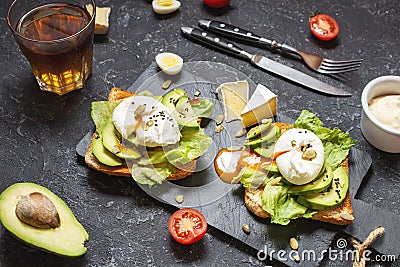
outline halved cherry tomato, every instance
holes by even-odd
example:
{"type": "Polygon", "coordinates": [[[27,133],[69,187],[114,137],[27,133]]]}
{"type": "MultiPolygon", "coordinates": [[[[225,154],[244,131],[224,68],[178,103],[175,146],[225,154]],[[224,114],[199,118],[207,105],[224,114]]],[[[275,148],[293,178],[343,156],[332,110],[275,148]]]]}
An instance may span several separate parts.
{"type": "Polygon", "coordinates": [[[338,35],[339,31],[339,26],[335,19],[328,15],[324,14],[318,14],[318,15],[311,17],[309,22],[309,26],[311,31],[314,36],[321,40],[327,41],[332,39],[334,38],[338,35]]]}
{"type": "Polygon", "coordinates": [[[179,210],[172,214],[169,220],[168,225],[169,232],[176,241],[182,244],[191,244],[196,242],[203,238],[207,230],[207,224],[206,220],[202,214],[198,211],[194,209],[188,208],[184,208],[179,210]]]}
{"type": "Polygon", "coordinates": [[[230,1],[231,0],[203,0],[206,5],[212,8],[222,8],[228,5],[230,1]]]}

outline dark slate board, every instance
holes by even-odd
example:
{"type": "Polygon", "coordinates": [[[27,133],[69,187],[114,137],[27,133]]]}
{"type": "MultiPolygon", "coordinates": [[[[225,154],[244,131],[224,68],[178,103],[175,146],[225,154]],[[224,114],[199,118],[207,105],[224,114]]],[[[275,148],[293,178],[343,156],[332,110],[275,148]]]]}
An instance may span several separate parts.
{"type": "MultiPolygon", "coordinates": [[[[271,252],[272,249],[276,251],[283,250],[289,253],[291,249],[288,240],[295,235],[300,243],[299,253],[305,250],[313,250],[317,255],[321,255],[330,247],[337,236],[344,233],[359,240],[364,240],[373,229],[378,226],[385,226],[386,234],[377,241],[373,243],[372,248],[379,252],[384,252],[388,255],[400,255],[400,249],[397,245],[400,232],[399,222],[400,216],[354,198],[371,164],[372,160],[370,156],[364,152],[353,148],[349,156],[349,170],[351,178],[350,189],[354,213],[356,220],[348,226],[338,226],[310,220],[294,220],[287,226],[271,224],[269,219],[258,218],[247,211],[243,203],[243,188],[237,185],[228,193],[224,197],[209,204],[196,208],[202,211],[210,225],[256,249],[271,252]],[[240,229],[243,223],[249,224],[251,228],[251,234],[247,235],[240,229]]],[[[152,63],[128,90],[135,91],[149,78],[158,72],[157,64],[152,63]]],[[[80,141],[76,148],[77,154],[83,157],[90,142],[92,130],[80,141]]],[[[282,262],[290,266],[319,266],[322,259],[318,257],[316,261],[302,261],[298,264],[290,260],[282,262]]],[[[277,121],[293,122],[290,118],[278,117],[277,121]]],[[[142,189],[154,197],[154,192],[141,185],[142,189]]],[[[172,200],[170,204],[179,208],[172,200]]],[[[276,252],[272,257],[276,260],[276,252]]],[[[177,194],[171,193],[171,197],[177,194]]]]}

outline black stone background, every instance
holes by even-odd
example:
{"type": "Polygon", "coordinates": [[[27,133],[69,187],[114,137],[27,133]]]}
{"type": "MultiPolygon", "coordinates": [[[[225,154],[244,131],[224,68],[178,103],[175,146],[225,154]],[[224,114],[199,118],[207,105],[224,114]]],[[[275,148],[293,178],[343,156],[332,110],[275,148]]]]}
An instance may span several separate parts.
{"type": "MultiPolygon", "coordinates": [[[[338,126],[359,140],[357,148],[370,154],[374,160],[356,198],[399,214],[400,155],[382,152],[372,147],[362,136],[359,125],[361,114],[360,98],[363,87],[372,79],[384,75],[400,75],[400,5],[394,0],[295,1],[291,0],[271,1],[232,0],[228,8],[221,10],[208,9],[201,1],[182,1],[181,10],[169,16],[159,16],[153,13],[150,1],[135,0],[97,1],[98,6],[112,6],[108,36],[95,37],[93,74],[83,89],[61,97],[39,91],[29,66],[12,37],[5,20],[7,8],[11,1],[7,0],[0,5],[0,112],[1,116],[0,131],[0,191],[16,182],[30,181],[43,185],[61,197],[68,204],[90,235],[87,255],[76,259],[67,259],[35,250],[18,241],[1,226],[0,231],[0,266],[255,266],[264,266],[269,264],[257,261],[256,251],[214,229],[210,229],[203,240],[191,246],[179,246],[170,237],[166,224],[172,210],[150,198],[130,179],[109,177],[88,169],[75,153],[75,145],[92,127],[90,116],[90,102],[105,99],[112,86],[128,88],[153,60],[159,52],[169,51],[181,55],[185,61],[207,60],[225,63],[247,74],[253,81],[265,84],[279,96],[279,113],[295,119],[304,108],[316,113],[329,127],[338,126]],[[351,98],[328,97],[308,90],[252,67],[247,63],[189,41],[180,35],[180,26],[195,26],[200,18],[218,19],[241,26],[266,37],[272,37],[302,49],[338,59],[364,58],[361,70],[344,76],[344,82],[312,72],[299,61],[258,48],[241,45],[251,51],[259,52],[354,94],[351,98]],[[310,33],[308,27],[308,16],[315,10],[335,16],[342,30],[337,39],[327,43],[316,40],[310,33]]],[[[324,261],[322,266],[343,266],[342,263],[324,261]]],[[[282,265],[274,262],[273,267],[282,265]]]]}

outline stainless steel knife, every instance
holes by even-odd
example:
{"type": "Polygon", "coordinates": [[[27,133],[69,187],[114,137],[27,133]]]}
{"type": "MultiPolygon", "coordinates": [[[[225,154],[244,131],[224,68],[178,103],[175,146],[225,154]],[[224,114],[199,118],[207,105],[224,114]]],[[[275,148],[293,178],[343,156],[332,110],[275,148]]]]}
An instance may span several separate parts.
{"type": "Polygon", "coordinates": [[[251,54],[231,42],[211,33],[196,28],[186,27],[181,27],[183,34],[201,42],[212,46],[241,58],[249,61],[253,64],[265,70],[297,83],[313,90],[330,95],[341,96],[351,96],[352,94],[341,89],[333,87],[314,78],[304,73],[277,62],[259,54],[251,54]]]}

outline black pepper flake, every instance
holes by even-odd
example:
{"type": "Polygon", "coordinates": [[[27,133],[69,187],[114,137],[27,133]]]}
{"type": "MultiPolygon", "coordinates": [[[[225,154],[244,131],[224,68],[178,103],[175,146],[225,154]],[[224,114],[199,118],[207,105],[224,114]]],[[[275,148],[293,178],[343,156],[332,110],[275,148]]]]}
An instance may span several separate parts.
{"type": "Polygon", "coordinates": [[[339,203],[339,200],[335,200],[336,203],[339,203]]]}
{"type": "Polygon", "coordinates": [[[100,137],[100,135],[98,135],[94,138],[97,139],[101,138],[100,137]]]}
{"type": "Polygon", "coordinates": [[[301,131],[297,132],[301,134],[303,132],[301,131]]]}
{"type": "Polygon", "coordinates": [[[305,130],[305,133],[307,133],[307,130],[305,130]]]}
{"type": "Polygon", "coordinates": [[[162,119],[163,120],[165,120],[164,116],[162,119]]]}
{"type": "Polygon", "coordinates": [[[157,126],[159,125],[155,123],[155,126],[157,126]]]}

